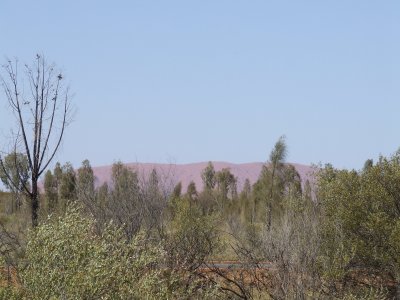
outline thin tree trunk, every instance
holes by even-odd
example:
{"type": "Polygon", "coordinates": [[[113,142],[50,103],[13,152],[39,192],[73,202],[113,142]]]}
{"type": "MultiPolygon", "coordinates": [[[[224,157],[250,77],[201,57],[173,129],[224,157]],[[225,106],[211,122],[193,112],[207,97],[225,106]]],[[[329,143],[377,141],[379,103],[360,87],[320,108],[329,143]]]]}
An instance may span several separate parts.
{"type": "Polygon", "coordinates": [[[267,224],[267,230],[270,231],[272,222],[272,202],[274,185],[275,173],[276,168],[276,164],[274,161],[273,166],[273,168],[271,178],[271,185],[270,190],[268,207],[267,224]]]}
{"type": "Polygon", "coordinates": [[[268,208],[267,217],[267,230],[270,231],[272,223],[272,205],[271,201],[273,200],[270,200],[270,202],[268,204],[267,210],[268,208]]]}
{"type": "Polygon", "coordinates": [[[31,210],[32,222],[32,226],[35,227],[38,225],[38,212],[39,206],[38,191],[37,180],[32,180],[32,191],[30,196],[31,200],[31,210]]]}

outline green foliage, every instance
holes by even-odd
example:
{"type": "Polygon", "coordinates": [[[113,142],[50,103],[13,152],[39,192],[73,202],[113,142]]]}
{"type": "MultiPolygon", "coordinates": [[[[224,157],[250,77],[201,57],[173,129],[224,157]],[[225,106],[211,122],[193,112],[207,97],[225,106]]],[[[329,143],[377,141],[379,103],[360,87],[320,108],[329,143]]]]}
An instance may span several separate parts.
{"type": "Polygon", "coordinates": [[[58,161],[55,166],[54,170],[53,174],[54,173],[55,180],[57,184],[58,189],[61,182],[63,174],[63,169],[60,163],[58,161]]]}
{"type": "Polygon", "coordinates": [[[174,217],[169,224],[168,233],[163,242],[166,253],[166,264],[168,268],[179,280],[176,280],[173,288],[178,294],[183,295],[184,299],[220,299],[223,295],[222,291],[217,283],[204,277],[200,269],[205,269],[205,263],[211,259],[212,255],[219,251],[220,243],[217,231],[217,219],[215,215],[205,215],[196,203],[192,203],[190,199],[186,198],[176,202],[174,213],[174,217]]]}
{"type": "Polygon", "coordinates": [[[243,188],[240,194],[239,195],[239,200],[237,205],[239,210],[240,217],[240,221],[243,222],[248,222],[252,223],[254,220],[253,215],[254,217],[255,212],[254,211],[254,203],[252,195],[252,188],[250,182],[248,178],[246,178],[243,188]]]}
{"type": "Polygon", "coordinates": [[[186,194],[191,200],[195,200],[197,198],[198,194],[196,186],[194,182],[192,180],[188,185],[186,194]]]}
{"type": "Polygon", "coordinates": [[[139,188],[139,183],[137,173],[131,170],[122,164],[122,162],[118,162],[113,165],[112,170],[112,181],[113,187],[111,191],[113,197],[116,202],[120,199],[124,199],[138,194],[139,188]]]}
{"type": "Polygon", "coordinates": [[[44,209],[47,214],[56,213],[64,213],[66,209],[68,202],[74,201],[78,198],[82,201],[82,194],[87,194],[94,195],[94,182],[90,191],[90,183],[91,179],[94,180],[93,173],[91,169],[89,161],[85,160],[82,166],[78,171],[78,178],[71,163],[68,162],[62,166],[57,162],[53,171],[48,170],[45,174],[44,181],[45,198],[40,200],[45,200],[45,203],[42,203],[42,210],[44,209]],[[92,178],[89,178],[91,174],[92,178]]]}
{"type": "Polygon", "coordinates": [[[11,213],[18,211],[23,203],[24,197],[30,189],[30,183],[29,181],[31,174],[29,167],[29,164],[27,156],[21,153],[14,152],[7,155],[3,158],[0,155],[0,179],[3,183],[6,188],[12,193],[12,197],[11,202],[7,210],[10,214],[11,213]]]}
{"type": "Polygon", "coordinates": [[[281,136],[275,144],[273,149],[270,154],[269,159],[270,163],[274,166],[271,168],[277,168],[285,161],[287,154],[287,147],[285,139],[285,136],[281,136]]]}
{"type": "Polygon", "coordinates": [[[323,245],[322,250],[324,261],[329,263],[326,269],[330,275],[335,269],[336,277],[343,277],[350,264],[356,264],[388,271],[392,273],[395,278],[400,279],[400,238],[400,158],[397,154],[389,158],[381,157],[374,166],[370,161],[367,167],[361,172],[342,170],[337,170],[328,165],[320,172],[318,182],[318,197],[323,209],[323,214],[321,227],[323,231],[323,245]]]}
{"type": "Polygon", "coordinates": [[[245,199],[246,199],[250,198],[252,190],[252,188],[250,182],[248,178],[246,178],[243,188],[240,194],[240,198],[245,199]]]}
{"type": "Polygon", "coordinates": [[[253,187],[253,212],[251,216],[252,220],[262,220],[267,219],[268,226],[271,227],[271,223],[278,221],[284,211],[285,202],[291,199],[292,200],[297,201],[301,199],[302,193],[301,178],[296,169],[292,165],[286,164],[284,160],[286,156],[286,145],[284,139],[280,138],[271,152],[269,163],[264,165],[257,181],[253,187]]]}
{"type": "Polygon", "coordinates": [[[237,197],[236,179],[235,177],[230,171],[228,168],[223,168],[222,170],[217,172],[215,175],[217,187],[217,191],[218,191],[217,197],[220,207],[224,207],[225,206],[225,202],[229,199],[233,199],[237,197]]]}
{"type": "Polygon", "coordinates": [[[145,225],[148,230],[154,230],[159,235],[163,235],[164,229],[164,210],[167,206],[167,200],[161,186],[160,179],[156,169],[153,169],[150,174],[148,180],[143,183],[141,187],[142,193],[143,202],[145,203],[144,220],[145,225]]]}
{"type": "MultiPolygon", "coordinates": [[[[45,174],[44,181],[44,187],[45,195],[41,199],[41,209],[43,214],[61,213],[65,212],[68,202],[76,200],[77,196],[80,196],[81,194],[78,195],[79,189],[81,187],[79,181],[77,184],[77,178],[73,166],[68,162],[62,166],[57,162],[53,171],[48,170],[45,174]]],[[[86,171],[85,166],[80,169],[81,173],[86,171]]],[[[81,179],[83,175],[81,174],[81,179]]]]}
{"type": "Polygon", "coordinates": [[[59,187],[59,195],[61,199],[66,200],[74,200],[76,196],[76,177],[75,172],[72,165],[71,164],[67,162],[62,168],[62,174],[61,181],[59,187]]]}
{"type": "Polygon", "coordinates": [[[161,269],[155,267],[163,256],[163,252],[160,247],[148,247],[140,235],[130,242],[126,241],[122,231],[111,224],[99,235],[94,232],[94,221],[81,215],[78,209],[72,208],[67,211],[66,217],[53,218],[30,233],[29,240],[26,251],[26,259],[29,263],[27,267],[21,274],[24,290],[29,299],[159,299],[169,295],[168,286],[161,278],[161,269]]]}
{"type": "MultiPolygon", "coordinates": [[[[328,294],[333,297],[348,299],[386,299],[394,289],[378,288],[384,279],[364,288],[346,282],[354,277],[353,269],[371,271],[383,278],[393,278],[397,284],[400,279],[400,153],[388,158],[381,157],[376,163],[369,159],[361,171],[338,170],[329,165],[319,171],[315,177],[317,190],[307,181],[302,192],[301,178],[294,167],[284,162],[286,151],[285,141],[282,137],[271,151],[269,163],[264,165],[258,180],[252,187],[247,179],[241,194],[236,194],[236,179],[227,168],[216,172],[211,162],[202,173],[204,190],[198,193],[194,182],[189,183],[187,194],[182,195],[182,185],[178,184],[170,194],[166,193],[157,172],[153,170],[148,178],[139,181],[138,174],[121,163],[114,164],[112,171],[112,182],[95,189],[93,171],[88,161],[84,161],[76,176],[71,165],[56,165],[53,173],[49,171],[45,175],[44,186],[52,217],[42,219],[42,224],[31,231],[19,246],[14,236],[19,237],[27,214],[23,211],[8,215],[0,214],[0,221],[16,235],[0,231],[0,251],[6,265],[28,266],[19,270],[21,285],[0,287],[0,299],[219,299],[232,296],[235,291],[252,297],[286,299],[306,299],[328,294]],[[210,260],[240,260],[246,267],[229,271],[212,266],[210,260]],[[82,209],[72,208],[65,211],[63,197],[74,205],[82,205],[82,209]],[[273,272],[268,272],[262,267],[265,262],[273,265],[273,272]],[[15,242],[16,248],[10,249],[10,241],[15,242]]],[[[12,200],[12,193],[0,193],[0,198],[5,202],[12,200]]]]}
{"type": "Polygon", "coordinates": [[[78,169],[77,174],[76,186],[78,197],[78,199],[93,197],[95,193],[95,189],[94,182],[95,180],[93,171],[91,166],[89,160],[85,160],[82,162],[82,166],[78,169]]]}
{"type": "Polygon", "coordinates": [[[341,171],[335,169],[328,164],[318,175],[318,199],[322,205],[324,217],[322,219],[321,228],[322,238],[320,262],[323,269],[324,275],[327,279],[335,281],[342,279],[347,274],[348,270],[347,266],[354,259],[357,243],[356,239],[350,238],[349,234],[352,230],[359,227],[359,223],[364,217],[365,212],[357,196],[357,191],[360,186],[359,175],[354,171],[349,171],[345,170],[341,171]]]}
{"type": "Polygon", "coordinates": [[[180,181],[174,188],[172,193],[171,198],[175,199],[179,199],[181,197],[182,193],[182,184],[180,181]]]}
{"type": "Polygon", "coordinates": [[[21,153],[17,153],[13,152],[5,156],[4,159],[0,157],[0,178],[4,185],[11,191],[15,193],[23,191],[26,187],[27,189],[30,175],[28,159],[27,156],[21,153]]]}
{"type": "MultiPolygon", "coordinates": [[[[63,216],[52,216],[30,232],[24,258],[20,263],[27,266],[19,270],[20,284],[4,285],[0,286],[0,299],[189,299],[221,299],[221,290],[217,284],[200,276],[193,276],[193,266],[199,266],[210,253],[216,240],[214,235],[213,220],[209,217],[202,217],[199,211],[190,209],[187,203],[179,207],[169,242],[164,242],[165,247],[146,238],[144,234],[140,233],[130,240],[126,239],[123,229],[110,223],[99,233],[95,228],[95,220],[83,215],[83,210],[73,206],[68,208],[63,216]],[[172,261],[177,262],[179,267],[170,265],[172,261]],[[173,266],[167,270],[165,266],[173,266]]],[[[0,278],[5,284],[6,278],[0,278]]]]}
{"type": "Polygon", "coordinates": [[[182,184],[180,181],[174,188],[168,200],[168,207],[167,212],[169,219],[173,219],[175,217],[175,213],[177,205],[178,205],[181,200],[182,194],[182,184]]]}
{"type": "Polygon", "coordinates": [[[48,212],[52,212],[57,208],[58,200],[58,189],[57,182],[55,177],[49,169],[45,174],[44,183],[45,196],[47,201],[47,208],[48,212]]]}
{"type": "Polygon", "coordinates": [[[209,162],[206,168],[202,171],[201,176],[203,181],[204,189],[209,190],[213,190],[215,186],[216,182],[216,180],[215,175],[216,175],[214,167],[212,163],[213,162],[209,162]]]}
{"type": "Polygon", "coordinates": [[[232,174],[228,168],[224,168],[220,171],[216,172],[212,163],[210,161],[206,168],[202,172],[201,176],[203,181],[204,189],[198,196],[199,203],[204,214],[209,214],[213,212],[218,211],[223,214],[230,214],[234,201],[238,200],[237,189],[237,178],[232,174]]]}
{"type": "Polygon", "coordinates": [[[173,220],[171,221],[168,239],[170,262],[173,262],[190,269],[198,268],[218,247],[218,237],[216,233],[216,218],[212,215],[204,215],[201,210],[196,204],[192,203],[187,199],[181,199],[175,208],[175,215],[173,220]]]}
{"type": "Polygon", "coordinates": [[[132,239],[140,229],[143,219],[143,207],[140,205],[141,203],[139,182],[137,173],[127,167],[120,162],[116,162],[112,168],[112,185],[109,189],[105,186],[99,190],[98,196],[100,196],[99,202],[102,202],[101,193],[105,193],[105,210],[106,216],[105,220],[101,219],[98,221],[103,222],[110,219],[118,226],[124,229],[125,234],[128,239],[132,239]]]}

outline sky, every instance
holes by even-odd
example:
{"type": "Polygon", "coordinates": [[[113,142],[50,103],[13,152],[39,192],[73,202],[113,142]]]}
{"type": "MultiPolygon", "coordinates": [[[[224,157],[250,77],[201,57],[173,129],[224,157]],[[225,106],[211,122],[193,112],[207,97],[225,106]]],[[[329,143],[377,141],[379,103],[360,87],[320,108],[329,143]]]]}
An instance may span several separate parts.
{"type": "MultiPolygon", "coordinates": [[[[186,163],[214,160],[236,163],[266,161],[274,144],[281,135],[285,135],[288,147],[288,161],[305,164],[330,163],[339,168],[361,169],[366,159],[394,153],[400,146],[400,1],[341,0],[313,1],[244,1],[240,0],[164,1],[90,1],[44,1],[0,0],[0,59],[17,58],[23,62],[32,63],[38,52],[61,68],[73,92],[74,120],[69,126],[56,160],[63,162],[70,161],[77,168],[84,159],[89,159],[94,166],[110,164],[118,160],[129,162],[186,163]]],[[[5,139],[14,123],[3,94],[0,92],[0,143],[6,144],[5,139]]]]}

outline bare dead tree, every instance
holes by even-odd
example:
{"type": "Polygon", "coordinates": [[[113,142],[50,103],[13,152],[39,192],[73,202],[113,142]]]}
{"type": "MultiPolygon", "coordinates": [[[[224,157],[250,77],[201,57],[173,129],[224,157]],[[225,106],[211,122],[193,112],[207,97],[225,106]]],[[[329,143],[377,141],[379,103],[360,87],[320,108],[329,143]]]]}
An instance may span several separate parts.
{"type": "MultiPolygon", "coordinates": [[[[3,70],[0,80],[6,98],[16,121],[16,126],[12,135],[13,152],[26,155],[31,176],[31,182],[23,185],[22,189],[30,201],[32,222],[33,227],[38,226],[39,195],[38,182],[40,177],[49,165],[59,148],[68,122],[70,107],[69,89],[63,85],[63,75],[57,71],[54,64],[48,64],[44,56],[36,55],[35,61],[31,66],[25,64],[21,74],[17,58],[13,61],[9,60],[2,66],[3,70]]],[[[17,184],[7,171],[4,165],[3,157],[0,153],[0,166],[6,174],[10,183],[17,188],[17,184]]]]}

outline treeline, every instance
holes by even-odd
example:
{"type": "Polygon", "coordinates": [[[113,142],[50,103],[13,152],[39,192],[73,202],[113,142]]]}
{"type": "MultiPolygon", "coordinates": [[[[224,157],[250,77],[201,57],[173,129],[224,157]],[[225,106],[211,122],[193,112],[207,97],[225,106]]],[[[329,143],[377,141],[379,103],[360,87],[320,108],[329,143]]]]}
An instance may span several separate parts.
{"type": "MultiPolygon", "coordinates": [[[[84,161],[76,172],[71,164],[59,165],[44,175],[44,192],[40,197],[40,221],[37,227],[29,230],[29,206],[22,190],[10,189],[10,206],[1,213],[0,251],[5,267],[1,295],[6,299],[191,299],[386,299],[399,297],[400,267],[400,152],[388,158],[382,157],[375,163],[369,159],[362,170],[338,170],[329,165],[316,168],[311,181],[304,182],[294,167],[286,163],[286,141],[282,138],[277,141],[257,181],[252,185],[247,179],[241,191],[237,190],[237,180],[229,169],[215,170],[212,162],[202,171],[203,189],[199,191],[192,181],[186,188],[180,182],[174,187],[168,186],[155,169],[146,177],[120,163],[113,164],[111,181],[97,187],[89,161],[84,161]]],[[[20,161],[19,169],[24,170],[24,158],[13,153],[12,161],[20,161]]],[[[1,176],[2,181],[7,185],[7,178],[1,176]]],[[[25,177],[13,179],[17,182],[25,177]]]]}

